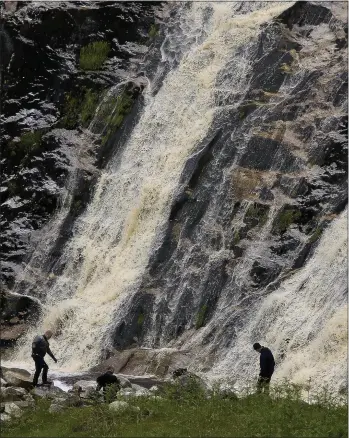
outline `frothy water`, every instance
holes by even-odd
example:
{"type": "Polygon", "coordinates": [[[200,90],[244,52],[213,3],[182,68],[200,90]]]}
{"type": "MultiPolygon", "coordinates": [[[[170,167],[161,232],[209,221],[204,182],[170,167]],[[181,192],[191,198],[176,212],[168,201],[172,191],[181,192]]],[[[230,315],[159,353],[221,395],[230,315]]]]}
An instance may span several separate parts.
{"type": "MultiPolygon", "coordinates": [[[[151,95],[151,86],[145,94],[146,104],[138,122],[121,153],[113,158],[99,180],[93,199],[86,212],[78,221],[74,233],[64,252],[66,267],[47,295],[44,318],[27,336],[17,354],[17,361],[25,361],[32,337],[47,328],[55,330],[57,336],[52,341],[52,349],[60,360],[60,368],[67,370],[87,369],[97,362],[115,315],[121,297],[136,291],[152,251],[160,242],[172,199],[177,189],[180,176],[186,160],[208,133],[216,111],[214,97],[216,77],[238,49],[258,37],[259,26],[279,14],[293,3],[276,3],[260,2],[244,15],[234,15],[237,3],[212,3],[191,3],[189,8],[182,8],[181,20],[188,32],[201,26],[206,30],[200,38],[183,38],[180,63],[169,72],[156,96],[151,95]]],[[[167,51],[163,48],[164,61],[167,51]]]]}
{"type": "Polygon", "coordinates": [[[313,385],[313,387],[321,387],[327,385],[334,390],[347,386],[347,356],[348,350],[347,297],[347,210],[337,217],[324,233],[314,255],[303,268],[284,281],[278,289],[260,300],[250,311],[236,341],[228,350],[221,353],[210,376],[229,375],[243,382],[258,375],[258,357],[251,347],[254,342],[259,342],[271,348],[276,354],[276,370],[273,378],[277,380],[289,379],[296,383],[313,385]]]}

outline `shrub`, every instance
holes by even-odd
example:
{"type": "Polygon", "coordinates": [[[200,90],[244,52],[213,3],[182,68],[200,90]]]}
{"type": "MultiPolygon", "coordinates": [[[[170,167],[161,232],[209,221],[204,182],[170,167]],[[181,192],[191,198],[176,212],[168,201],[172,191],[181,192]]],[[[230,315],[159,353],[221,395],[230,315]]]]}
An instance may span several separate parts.
{"type": "Polygon", "coordinates": [[[106,61],[108,54],[110,50],[110,44],[105,41],[98,41],[89,44],[81,48],[80,53],[80,68],[83,70],[99,70],[102,66],[105,61],[106,61]]]}

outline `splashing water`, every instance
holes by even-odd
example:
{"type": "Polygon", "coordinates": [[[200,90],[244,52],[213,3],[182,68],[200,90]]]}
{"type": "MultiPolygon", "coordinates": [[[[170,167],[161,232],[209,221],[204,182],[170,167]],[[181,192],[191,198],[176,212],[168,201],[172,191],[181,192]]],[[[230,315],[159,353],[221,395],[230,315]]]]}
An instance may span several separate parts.
{"type": "Polygon", "coordinates": [[[314,255],[304,268],[282,283],[277,290],[259,301],[250,311],[235,343],[226,351],[221,352],[216,365],[212,371],[212,375],[230,375],[244,382],[258,375],[258,357],[252,349],[252,344],[257,341],[271,348],[276,353],[276,364],[275,379],[290,379],[296,383],[305,384],[311,379],[315,387],[327,385],[336,390],[347,384],[347,344],[348,340],[347,323],[347,210],[337,218],[325,232],[314,255]]]}
{"type": "MultiPolygon", "coordinates": [[[[68,370],[85,369],[95,364],[101,351],[104,337],[113,320],[120,297],[136,290],[152,251],[160,241],[163,227],[169,212],[170,201],[174,194],[184,165],[188,157],[205,137],[212,123],[216,109],[214,103],[214,86],[217,75],[240,47],[244,46],[258,37],[258,27],[280,13],[292,4],[283,2],[276,3],[262,2],[251,6],[252,11],[243,15],[234,15],[237,3],[202,3],[198,2],[182,10],[181,20],[188,32],[204,28],[205,32],[197,39],[192,34],[183,39],[181,59],[178,65],[169,72],[156,96],[151,96],[151,89],[146,92],[146,104],[139,121],[122,151],[112,159],[98,182],[93,200],[76,226],[74,236],[67,245],[64,255],[66,266],[63,272],[47,295],[43,320],[38,325],[25,339],[15,359],[22,362],[28,355],[28,346],[33,335],[49,327],[55,329],[58,336],[52,342],[52,349],[60,360],[59,367],[68,370]],[[206,13],[210,9],[210,18],[206,13]]],[[[237,76],[235,84],[243,90],[245,84],[243,76],[237,76]]],[[[166,58],[166,51],[163,47],[163,57],[166,58]]]]}

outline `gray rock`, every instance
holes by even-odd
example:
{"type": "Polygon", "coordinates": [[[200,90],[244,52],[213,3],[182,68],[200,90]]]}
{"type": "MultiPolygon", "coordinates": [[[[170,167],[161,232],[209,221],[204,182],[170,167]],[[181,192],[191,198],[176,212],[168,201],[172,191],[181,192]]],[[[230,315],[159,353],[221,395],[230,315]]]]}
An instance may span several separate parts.
{"type": "Polygon", "coordinates": [[[135,395],[135,391],[131,388],[122,388],[118,393],[118,398],[124,398],[133,397],[135,395]]]}
{"type": "Polygon", "coordinates": [[[16,417],[16,418],[20,417],[23,413],[23,411],[14,403],[6,403],[5,406],[5,413],[11,416],[12,417],[16,417]]]}
{"type": "Polygon", "coordinates": [[[84,392],[83,390],[80,394],[80,397],[84,399],[93,398],[95,398],[99,397],[99,392],[94,388],[88,387],[84,392]]]}
{"type": "Polygon", "coordinates": [[[1,413],[0,416],[0,423],[10,421],[8,420],[12,420],[11,419],[10,415],[9,415],[5,413],[1,413]]]}
{"type": "Polygon", "coordinates": [[[136,406],[132,406],[128,403],[124,401],[118,401],[120,400],[116,401],[113,401],[113,402],[109,404],[109,410],[113,411],[114,412],[122,412],[127,410],[135,412],[140,412],[140,408],[136,406]]]}
{"type": "Polygon", "coordinates": [[[34,397],[43,398],[53,399],[59,397],[63,397],[65,398],[69,396],[61,389],[52,385],[51,386],[45,387],[46,386],[39,387],[35,387],[31,392],[31,393],[34,397]]]}
{"type": "Polygon", "coordinates": [[[159,391],[159,390],[158,386],[155,385],[153,386],[148,390],[153,394],[159,391]]]}
{"type": "Polygon", "coordinates": [[[7,386],[7,382],[2,378],[0,378],[0,387],[3,387],[7,386]]]}
{"type": "Polygon", "coordinates": [[[13,403],[21,409],[29,408],[33,408],[35,407],[35,403],[34,401],[32,402],[29,400],[22,400],[20,401],[14,401],[13,403]]]}
{"type": "Polygon", "coordinates": [[[131,386],[132,386],[130,381],[126,378],[122,376],[118,375],[116,375],[120,382],[121,388],[131,388],[131,386]]]}
{"type": "Polygon", "coordinates": [[[54,403],[53,402],[49,408],[49,412],[52,413],[54,413],[62,411],[64,408],[65,407],[61,405],[63,404],[54,403]]]}
{"type": "Polygon", "coordinates": [[[27,392],[22,388],[8,387],[2,388],[4,387],[0,388],[0,394],[1,400],[5,402],[9,402],[23,400],[27,394],[27,392]]]}
{"type": "Polygon", "coordinates": [[[3,378],[6,382],[7,386],[14,386],[23,388],[28,389],[32,388],[33,384],[32,385],[32,380],[30,377],[30,373],[25,370],[16,369],[10,370],[12,369],[3,369],[3,366],[2,368],[2,374],[3,378]]]}
{"type": "Polygon", "coordinates": [[[77,391],[79,390],[78,388],[80,387],[82,391],[85,391],[92,388],[95,390],[97,385],[96,381],[90,380],[79,380],[81,381],[77,381],[73,386],[73,390],[77,391]]]}
{"type": "Polygon", "coordinates": [[[125,410],[129,409],[130,405],[126,402],[125,401],[121,401],[117,400],[118,401],[113,401],[113,402],[109,404],[109,410],[116,412],[124,411],[125,410]]]}
{"type": "Polygon", "coordinates": [[[135,396],[146,396],[151,394],[149,390],[141,386],[136,384],[132,384],[132,388],[135,396]]]}

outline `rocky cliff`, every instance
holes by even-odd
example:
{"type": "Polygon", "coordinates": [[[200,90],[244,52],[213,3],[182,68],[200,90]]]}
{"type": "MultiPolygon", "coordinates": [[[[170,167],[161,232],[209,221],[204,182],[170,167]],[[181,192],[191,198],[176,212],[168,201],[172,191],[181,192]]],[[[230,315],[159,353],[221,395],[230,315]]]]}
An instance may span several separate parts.
{"type": "Polygon", "coordinates": [[[55,327],[58,347],[67,366],[81,368],[82,364],[72,356],[72,343],[83,329],[85,338],[76,345],[86,365],[95,365],[108,348],[120,350],[139,347],[158,349],[169,347],[191,352],[191,367],[205,372],[234,375],[239,380],[253,375],[255,358],[249,345],[257,340],[268,343],[276,352],[280,375],[303,381],[310,376],[341,386],[345,379],[345,356],[346,248],[345,214],[347,203],[347,31],[346,4],[330,2],[183,4],[160,9],[160,5],[70,2],[61,6],[46,4],[39,8],[29,4],[3,20],[2,43],[6,48],[4,83],[4,196],[3,275],[7,283],[42,299],[45,308],[41,324],[55,327]],[[98,71],[86,69],[84,56],[95,42],[104,43],[97,52],[107,52],[98,71]],[[326,351],[318,348],[325,339],[333,359],[328,365],[326,351]],[[41,48],[38,35],[47,35],[41,48]],[[314,363],[312,353],[320,350],[319,356],[314,363]]]}

